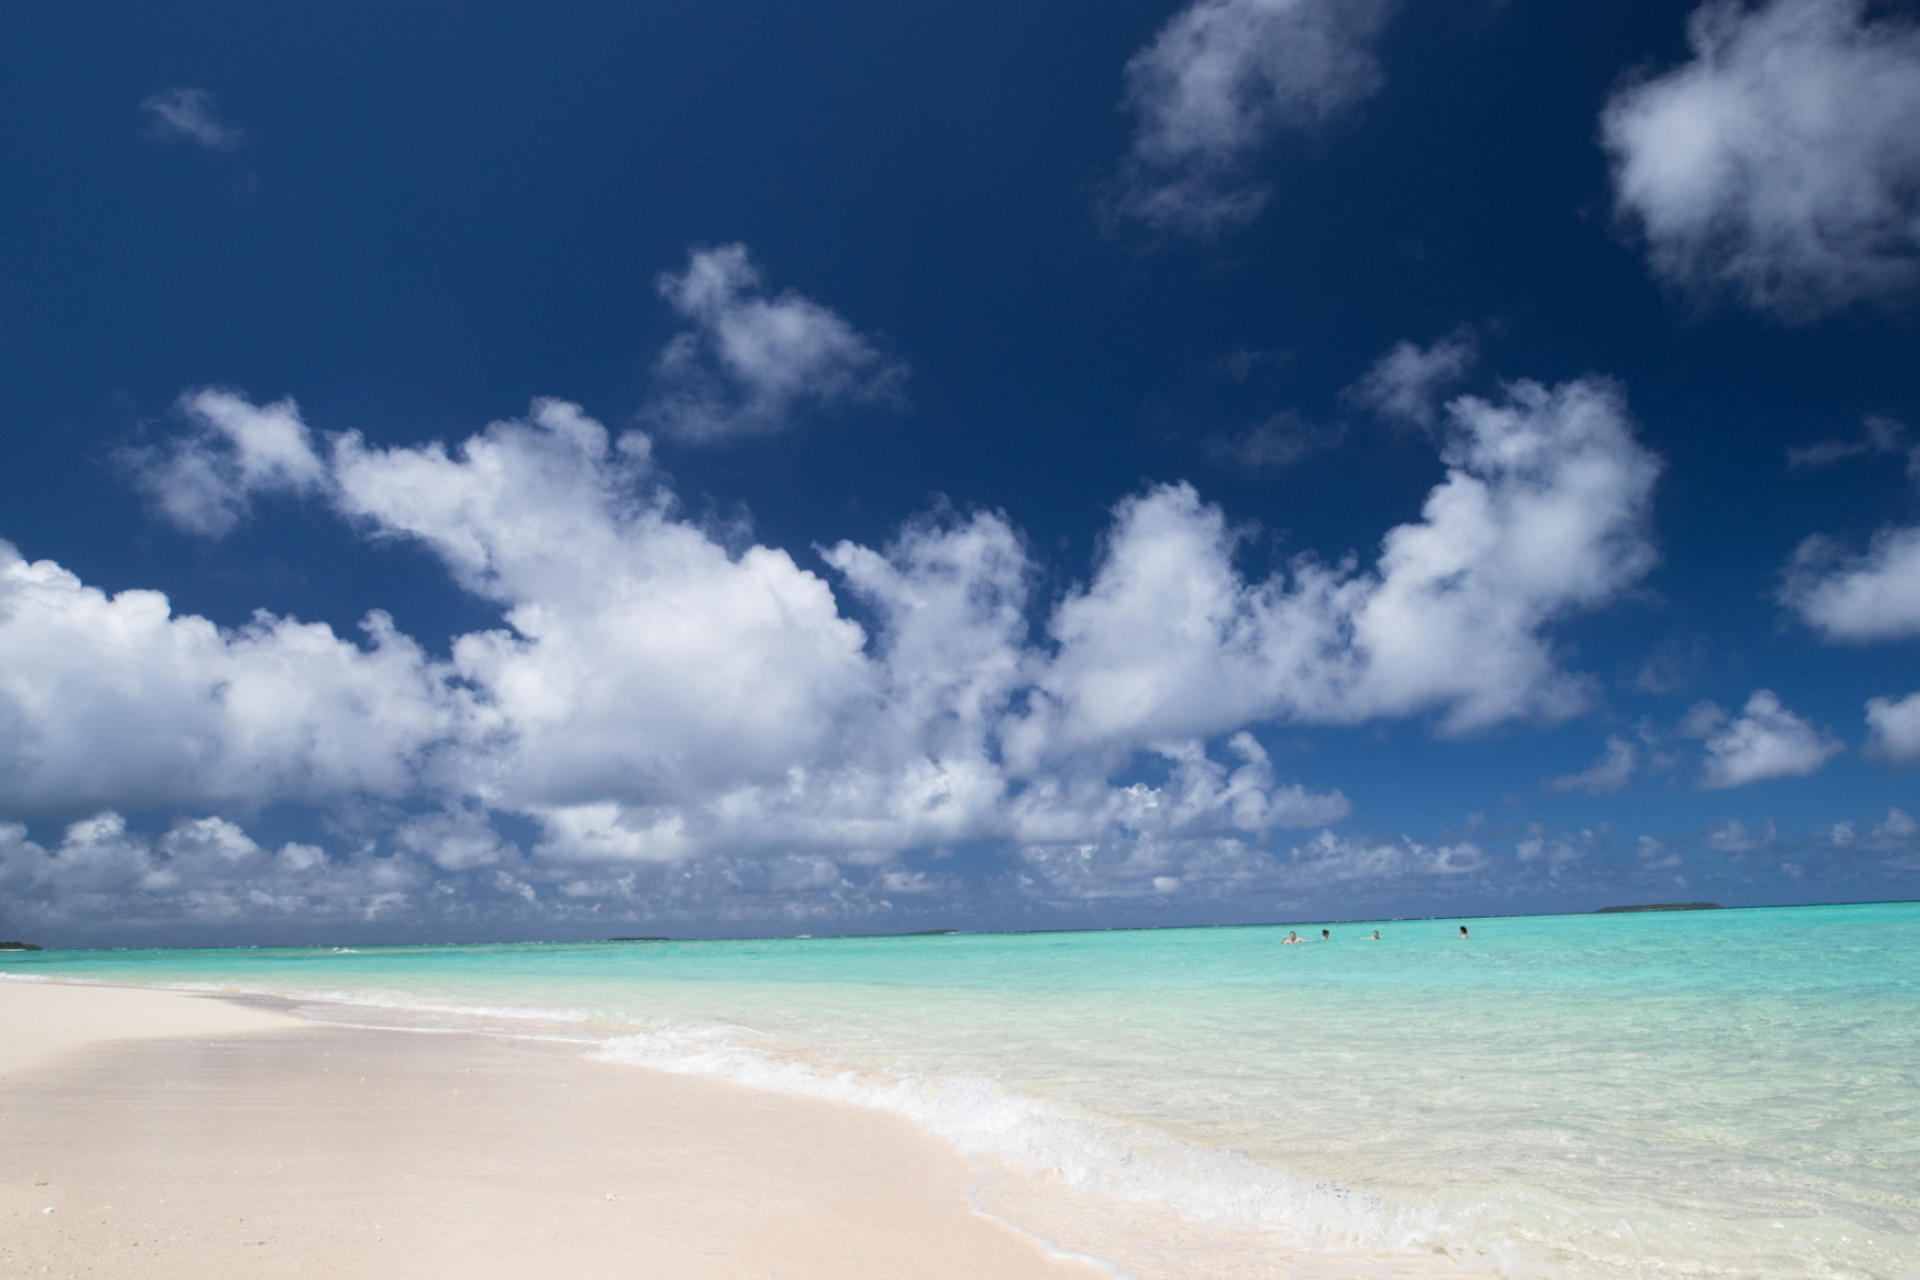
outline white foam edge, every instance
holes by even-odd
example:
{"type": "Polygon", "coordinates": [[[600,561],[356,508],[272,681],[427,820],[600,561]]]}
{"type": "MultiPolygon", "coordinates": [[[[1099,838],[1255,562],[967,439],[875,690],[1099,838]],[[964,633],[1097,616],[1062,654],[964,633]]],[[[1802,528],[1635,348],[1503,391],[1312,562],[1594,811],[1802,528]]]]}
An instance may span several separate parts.
{"type": "Polygon", "coordinates": [[[1379,1199],[1330,1182],[1313,1182],[1255,1160],[1243,1152],[1200,1147],[1158,1132],[1076,1111],[1068,1105],[1021,1095],[977,1075],[939,1077],[822,1066],[743,1042],[723,1028],[678,1027],[613,1038],[589,1057],[681,1074],[699,1075],[766,1091],[842,1102],[901,1116],[979,1165],[1054,1178],[1086,1193],[1166,1210],[1197,1226],[1276,1233],[1296,1247],[1398,1251],[1432,1245],[1439,1225],[1434,1211],[1390,1208],[1379,1199]]]}

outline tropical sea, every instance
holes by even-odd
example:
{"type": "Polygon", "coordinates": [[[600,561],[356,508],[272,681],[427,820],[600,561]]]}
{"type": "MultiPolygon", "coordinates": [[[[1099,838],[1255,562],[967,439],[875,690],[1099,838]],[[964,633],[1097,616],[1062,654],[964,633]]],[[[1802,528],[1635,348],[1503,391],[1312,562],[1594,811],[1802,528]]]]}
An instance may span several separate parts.
{"type": "Polygon", "coordinates": [[[1106,1259],[1112,1273],[1225,1276],[1474,1274],[1526,1277],[1920,1277],[1920,904],[1332,924],[1257,927],[860,938],[360,948],[44,952],[0,955],[8,978],[156,985],[286,996],[319,1020],[569,1039],[599,1058],[889,1109],[934,1132],[975,1162],[977,1206],[1059,1249],[1106,1259]]]}

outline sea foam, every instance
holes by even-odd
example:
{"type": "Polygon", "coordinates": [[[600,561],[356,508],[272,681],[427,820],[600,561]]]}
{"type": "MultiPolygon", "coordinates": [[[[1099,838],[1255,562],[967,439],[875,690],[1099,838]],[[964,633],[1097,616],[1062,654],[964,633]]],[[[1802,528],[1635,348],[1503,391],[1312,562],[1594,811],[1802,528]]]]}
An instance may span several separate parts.
{"type": "Polygon", "coordinates": [[[769,1047],[742,1029],[682,1026],[614,1038],[588,1056],[673,1073],[700,1075],[756,1089],[850,1104],[898,1115],[943,1140],[980,1166],[1058,1180],[1081,1192],[1171,1212],[1188,1222],[1222,1229],[1276,1234],[1293,1247],[1380,1250],[1433,1249],[1439,1225],[1433,1212],[1396,1206],[1329,1181],[1310,1181],[1264,1164],[1239,1151],[1201,1148],[1154,1131],[1077,1111],[1065,1103],[1021,1095],[979,1076],[939,1077],[835,1066],[769,1047]]]}

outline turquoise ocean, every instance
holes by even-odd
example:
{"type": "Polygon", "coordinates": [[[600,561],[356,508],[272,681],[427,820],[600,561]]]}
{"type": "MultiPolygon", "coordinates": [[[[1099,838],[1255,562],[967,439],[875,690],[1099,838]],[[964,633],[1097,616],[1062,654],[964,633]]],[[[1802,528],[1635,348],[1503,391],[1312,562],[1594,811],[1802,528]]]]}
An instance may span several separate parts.
{"type": "Polygon", "coordinates": [[[321,1020],[571,1039],[585,1055],[894,1111],[951,1143],[979,1167],[978,1206],[1059,1247],[1105,1259],[1114,1275],[1291,1276],[1484,1274],[1514,1277],[1920,1277],[1920,904],[1344,924],[1263,927],[873,938],[361,948],[43,952],[0,956],[3,977],[229,990],[289,997],[321,1020]],[[1285,945],[1289,927],[1316,941],[1285,945]]]}

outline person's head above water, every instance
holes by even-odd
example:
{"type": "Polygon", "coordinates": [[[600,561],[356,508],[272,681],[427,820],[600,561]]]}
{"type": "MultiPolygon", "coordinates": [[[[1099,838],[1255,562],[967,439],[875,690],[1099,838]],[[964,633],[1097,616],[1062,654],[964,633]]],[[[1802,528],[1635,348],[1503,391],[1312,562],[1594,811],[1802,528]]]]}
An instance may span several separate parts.
{"type": "Polygon", "coordinates": [[[1460,936],[1464,938],[1468,937],[1468,930],[1466,926],[1462,925],[1459,930],[1460,936]]]}
{"type": "Polygon", "coordinates": [[[1330,930],[1323,928],[1322,933],[1322,940],[1330,940],[1330,930]]]}
{"type": "Polygon", "coordinates": [[[1379,940],[1380,935],[1378,930],[1374,930],[1371,935],[1371,940],[1379,940]]]}

